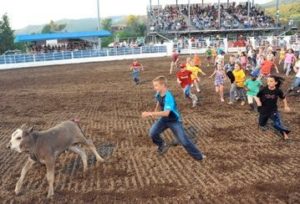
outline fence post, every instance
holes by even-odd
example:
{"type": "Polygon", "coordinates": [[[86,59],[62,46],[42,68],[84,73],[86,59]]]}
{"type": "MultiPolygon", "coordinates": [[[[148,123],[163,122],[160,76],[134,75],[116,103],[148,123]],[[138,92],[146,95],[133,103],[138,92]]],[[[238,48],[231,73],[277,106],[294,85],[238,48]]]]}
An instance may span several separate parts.
{"type": "Polygon", "coordinates": [[[4,64],[6,64],[6,55],[4,55],[4,64]]]}
{"type": "Polygon", "coordinates": [[[143,54],[142,47],[140,47],[140,54],[143,54]]]}
{"type": "Polygon", "coordinates": [[[74,57],[74,54],[72,50],[71,52],[71,59],[75,58],[74,57]]]}
{"type": "Polygon", "coordinates": [[[33,62],[36,62],[35,54],[33,54],[33,62]]]}
{"type": "Polygon", "coordinates": [[[107,56],[109,56],[109,49],[106,50],[107,56]]]}

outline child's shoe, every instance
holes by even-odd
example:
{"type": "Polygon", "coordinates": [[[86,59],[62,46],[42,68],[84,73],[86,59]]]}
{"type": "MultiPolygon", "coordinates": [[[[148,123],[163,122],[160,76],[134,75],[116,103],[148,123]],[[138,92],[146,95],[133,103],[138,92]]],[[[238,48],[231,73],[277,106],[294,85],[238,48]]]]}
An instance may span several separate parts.
{"type": "Polygon", "coordinates": [[[168,151],[168,145],[165,143],[164,142],[162,146],[161,144],[160,148],[159,146],[157,150],[158,155],[160,155],[160,156],[164,154],[168,151]]]}

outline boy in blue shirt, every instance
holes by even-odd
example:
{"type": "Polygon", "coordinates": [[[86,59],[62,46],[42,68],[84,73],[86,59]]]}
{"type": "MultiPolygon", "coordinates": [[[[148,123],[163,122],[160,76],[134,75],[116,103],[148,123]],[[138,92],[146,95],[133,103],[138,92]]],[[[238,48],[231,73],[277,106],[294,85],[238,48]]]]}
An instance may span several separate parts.
{"type": "Polygon", "coordinates": [[[166,129],[170,128],[178,140],[192,157],[197,160],[203,160],[205,157],[197,147],[190,140],[187,136],[184,130],[182,123],[180,114],[178,111],[176,102],[172,93],[168,90],[167,85],[167,79],[163,76],[159,76],[153,80],[153,84],[154,88],[157,93],[155,97],[157,101],[156,107],[154,112],[143,112],[142,115],[143,118],[152,117],[157,117],[159,118],[152,126],[149,132],[149,134],[152,139],[153,143],[158,146],[158,153],[161,155],[165,153],[168,149],[168,147],[165,142],[161,137],[160,134],[166,130],[166,129]]]}
{"type": "Polygon", "coordinates": [[[260,79],[257,79],[257,77],[256,73],[253,72],[250,74],[251,78],[247,79],[244,84],[245,85],[245,89],[247,92],[247,97],[248,103],[250,107],[250,111],[254,111],[255,109],[254,101],[257,101],[257,97],[256,97],[259,91],[261,86],[262,86],[262,83],[260,79]]]}

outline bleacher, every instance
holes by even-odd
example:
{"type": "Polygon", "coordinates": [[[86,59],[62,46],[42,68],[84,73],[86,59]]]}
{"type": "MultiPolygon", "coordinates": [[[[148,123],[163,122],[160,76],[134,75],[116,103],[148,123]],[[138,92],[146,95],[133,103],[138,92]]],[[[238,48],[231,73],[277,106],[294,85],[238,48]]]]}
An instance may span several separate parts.
{"type": "Polygon", "coordinates": [[[262,29],[275,28],[275,20],[271,17],[265,14],[263,10],[257,7],[250,7],[249,16],[248,15],[248,3],[241,4],[237,4],[235,2],[228,4],[220,4],[220,24],[219,21],[219,13],[218,4],[190,4],[190,16],[189,13],[189,4],[169,5],[164,7],[160,6],[153,6],[151,10],[148,13],[149,32],[160,32],[181,31],[200,30],[198,31],[211,30],[249,29],[262,29]]]}

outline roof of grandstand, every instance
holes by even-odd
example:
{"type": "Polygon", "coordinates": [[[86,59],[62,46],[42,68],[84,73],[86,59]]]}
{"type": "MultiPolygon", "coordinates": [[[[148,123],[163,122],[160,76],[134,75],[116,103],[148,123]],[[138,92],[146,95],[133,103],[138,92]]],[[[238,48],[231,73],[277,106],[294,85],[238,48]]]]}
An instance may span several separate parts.
{"type": "Polygon", "coordinates": [[[17,35],[15,39],[15,42],[26,42],[39,41],[59,39],[79,39],[83,38],[100,37],[108,37],[112,35],[111,32],[110,32],[106,30],[100,30],[102,31],[83,32],[76,32],[56,33],[39,34],[25,35],[17,35]]]}

